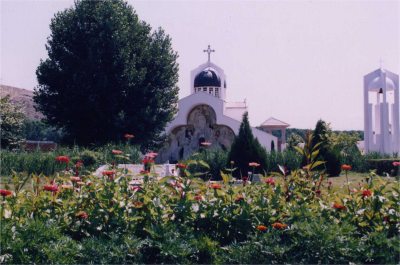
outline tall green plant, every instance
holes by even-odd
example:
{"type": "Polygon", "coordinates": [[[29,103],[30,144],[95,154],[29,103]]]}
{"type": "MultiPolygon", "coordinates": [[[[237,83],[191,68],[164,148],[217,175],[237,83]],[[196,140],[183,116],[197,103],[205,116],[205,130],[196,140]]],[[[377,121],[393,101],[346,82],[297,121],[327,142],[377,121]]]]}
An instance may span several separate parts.
{"type": "Polygon", "coordinates": [[[249,162],[256,162],[260,164],[260,168],[255,168],[256,172],[262,172],[262,170],[267,170],[266,159],[266,151],[261,145],[258,141],[253,135],[251,129],[248,118],[248,113],[246,112],[243,116],[242,122],[240,126],[239,133],[235,138],[228,156],[228,162],[233,161],[235,166],[239,169],[233,173],[235,177],[247,176],[247,173],[252,170],[249,166],[249,162]]]}
{"type": "MultiPolygon", "coordinates": [[[[331,176],[337,176],[341,173],[340,154],[340,150],[334,146],[330,144],[329,139],[332,132],[328,124],[324,120],[319,120],[317,123],[312,136],[312,146],[319,144],[319,160],[326,161],[325,166],[327,173],[331,176]]],[[[322,170],[323,166],[318,167],[322,170]]]]}

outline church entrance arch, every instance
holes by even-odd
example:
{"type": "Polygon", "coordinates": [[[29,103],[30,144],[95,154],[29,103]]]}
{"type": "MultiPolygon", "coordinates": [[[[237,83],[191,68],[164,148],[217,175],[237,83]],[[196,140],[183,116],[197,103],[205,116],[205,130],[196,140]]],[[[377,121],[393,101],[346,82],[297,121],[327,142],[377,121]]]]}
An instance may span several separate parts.
{"type": "Polygon", "coordinates": [[[187,117],[187,124],[178,126],[173,129],[170,134],[166,145],[159,154],[159,159],[163,161],[178,162],[176,161],[187,159],[192,154],[202,148],[202,143],[207,142],[211,144],[210,148],[219,148],[224,150],[228,150],[233,142],[235,135],[233,130],[229,126],[217,124],[216,114],[214,110],[210,105],[202,104],[194,107],[189,113],[187,117]]]}

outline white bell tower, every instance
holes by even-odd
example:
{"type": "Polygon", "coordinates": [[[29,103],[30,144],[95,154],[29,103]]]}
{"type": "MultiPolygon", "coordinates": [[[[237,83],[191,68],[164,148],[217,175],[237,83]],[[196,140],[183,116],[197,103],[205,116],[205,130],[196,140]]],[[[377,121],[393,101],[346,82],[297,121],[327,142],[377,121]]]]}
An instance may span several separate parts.
{"type": "Polygon", "coordinates": [[[387,70],[380,68],[364,76],[364,148],[367,153],[375,151],[384,154],[400,153],[400,132],[399,125],[400,121],[399,114],[399,76],[387,70]]]}

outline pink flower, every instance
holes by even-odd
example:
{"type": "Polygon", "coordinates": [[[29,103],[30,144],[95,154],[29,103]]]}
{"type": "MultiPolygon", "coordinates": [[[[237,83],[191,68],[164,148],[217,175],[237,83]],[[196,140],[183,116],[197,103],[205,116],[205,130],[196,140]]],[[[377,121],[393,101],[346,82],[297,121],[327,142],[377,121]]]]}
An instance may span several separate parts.
{"type": "Polygon", "coordinates": [[[270,184],[268,185],[274,186],[275,185],[275,181],[271,176],[269,179],[268,177],[265,181],[265,183],[270,184]]]}
{"type": "Polygon", "coordinates": [[[393,166],[396,167],[396,166],[400,166],[400,161],[395,161],[394,163],[393,161],[393,166]]]}
{"type": "Polygon", "coordinates": [[[203,199],[204,198],[200,195],[195,195],[194,198],[196,201],[202,201],[203,199]]]}
{"type": "Polygon", "coordinates": [[[134,138],[134,136],[135,135],[126,133],[124,136],[125,139],[128,140],[134,138]]]}
{"type": "Polygon", "coordinates": [[[212,143],[205,141],[203,142],[200,143],[200,144],[205,147],[211,146],[212,144],[212,143]]]}
{"type": "Polygon", "coordinates": [[[77,182],[81,181],[81,178],[80,177],[72,176],[71,175],[70,180],[73,182],[77,182]]]}
{"type": "Polygon", "coordinates": [[[343,164],[341,167],[342,170],[348,171],[352,170],[352,169],[351,165],[343,164]]]}
{"type": "Polygon", "coordinates": [[[258,167],[261,165],[259,163],[255,162],[250,162],[249,165],[251,167],[258,167]]]}
{"type": "Polygon", "coordinates": [[[120,155],[123,154],[123,151],[119,150],[112,150],[112,154],[116,155],[120,155]]]}
{"type": "Polygon", "coordinates": [[[136,185],[132,186],[129,188],[133,191],[140,191],[142,188],[140,186],[136,185]]]}
{"type": "Polygon", "coordinates": [[[77,161],[75,165],[76,168],[80,168],[84,165],[82,161],[77,161]]]}
{"type": "Polygon", "coordinates": [[[76,216],[81,219],[87,219],[88,218],[88,214],[86,212],[82,211],[81,211],[77,213],[76,216]]]}
{"type": "Polygon", "coordinates": [[[145,157],[152,159],[153,159],[159,154],[154,152],[150,152],[146,154],[145,153],[145,157]]]}
{"type": "Polygon", "coordinates": [[[43,189],[46,191],[55,192],[59,191],[58,190],[58,186],[55,184],[47,184],[49,185],[44,185],[43,189]]]}

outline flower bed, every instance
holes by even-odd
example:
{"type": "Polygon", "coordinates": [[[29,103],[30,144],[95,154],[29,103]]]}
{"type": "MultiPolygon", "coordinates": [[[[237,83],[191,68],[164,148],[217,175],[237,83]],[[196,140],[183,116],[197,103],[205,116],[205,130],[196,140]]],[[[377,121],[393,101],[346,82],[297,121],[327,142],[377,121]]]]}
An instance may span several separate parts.
{"type": "Polygon", "coordinates": [[[82,175],[73,171],[65,171],[53,178],[41,178],[34,176],[23,181],[16,179],[12,191],[4,190],[0,193],[2,201],[1,249],[0,262],[11,263],[186,263],[399,263],[399,194],[398,183],[391,189],[385,189],[385,181],[377,177],[372,182],[370,177],[357,190],[345,188],[341,191],[334,190],[322,174],[306,168],[292,171],[291,176],[279,175],[263,177],[261,184],[231,185],[231,175],[222,174],[223,182],[209,183],[195,177],[196,173],[189,171],[190,165],[181,164],[179,176],[169,176],[157,181],[146,171],[141,172],[145,183],[141,185],[130,185],[123,169],[112,169],[100,176],[82,175]],[[23,185],[31,187],[22,189],[23,185]]]}

